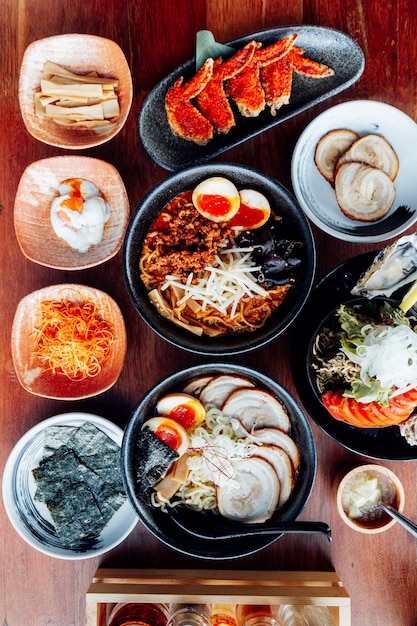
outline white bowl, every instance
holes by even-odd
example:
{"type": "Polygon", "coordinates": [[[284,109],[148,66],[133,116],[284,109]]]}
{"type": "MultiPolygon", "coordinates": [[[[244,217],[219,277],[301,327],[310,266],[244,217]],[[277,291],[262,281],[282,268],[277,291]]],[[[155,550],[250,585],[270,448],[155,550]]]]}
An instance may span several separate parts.
{"type": "Polygon", "coordinates": [[[10,521],[18,534],[31,546],[41,552],[53,557],[69,560],[77,560],[95,557],[108,551],[117,545],[129,535],[137,523],[137,516],[127,499],[102,531],[96,543],[85,550],[74,550],[62,547],[57,537],[50,514],[45,504],[34,499],[36,484],[31,471],[38,466],[43,454],[45,428],[52,426],[79,426],[85,422],[92,423],[120,445],[122,441],[123,431],[110,421],[98,416],[85,413],[74,412],[55,416],[41,422],[29,430],[17,443],[11,452],[4,468],[2,488],[4,505],[10,521]]]}
{"type": "Polygon", "coordinates": [[[417,178],[415,174],[415,164],[417,156],[417,124],[408,116],[398,109],[382,102],[357,100],[343,103],[329,109],[322,113],[309,124],[299,138],[293,152],[291,173],[294,192],[301,207],[309,219],[325,232],[339,239],[352,242],[368,243],[385,241],[402,233],[417,221],[417,178]],[[319,172],[314,161],[314,153],[319,139],[328,132],[340,128],[348,128],[362,135],[370,133],[383,135],[396,151],[400,162],[399,172],[394,182],[396,193],[395,200],[387,217],[374,223],[365,223],[350,219],[343,214],[336,201],[334,189],[319,172]],[[397,220],[391,216],[400,207],[408,207],[411,211],[400,210],[404,220],[397,220]]]}

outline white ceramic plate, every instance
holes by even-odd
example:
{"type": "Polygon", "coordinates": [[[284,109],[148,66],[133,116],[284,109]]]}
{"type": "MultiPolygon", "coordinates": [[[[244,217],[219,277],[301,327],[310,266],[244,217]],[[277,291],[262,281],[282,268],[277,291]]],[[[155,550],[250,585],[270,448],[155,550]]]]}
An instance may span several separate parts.
{"type": "Polygon", "coordinates": [[[45,504],[34,500],[36,485],[31,471],[37,467],[43,455],[45,429],[50,426],[79,426],[86,422],[92,423],[121,446],[124,431],[108,420],[92,414],[75,412],[58,415],[45,420],[30,429],[17,443],[10,454],[4,469],[2,486],[4,505],[10,521],[20,536],[30,545],[44,554],[58,558],[72,560],[91,558],[111,550],[128,536],[136,525],[138,517],[127,499],[101,533],[96,544],[85,551],[72,550],[62,547],[56,535],[51,517],[45,504]]]}
{"type": "Polygon", "coordinates": [[[292,181],[294,192],[301,207],[310,220],[327,233],[337,238],[353,242],[381,242],[396,236],[403,232],[417,221],[417,179],[415,169],[417,154],[417,124],[408,116],[398,109],[382,102],[357,100],[343,103],[329,109],[313,120],[302,133],[296,144],[292,159],[292,181]],[[394,183],[396,191],[395,201],[387,217],[374,223],[364,223],[345,217],[336,202],[334,190],[319,172],[314,162],[314,153],[319,139],[328,132],[340,128],[349,128],[362,135],[369,133],[383,135],[393,147],[397,154],[400,162],[400,168],[394,183]]]}

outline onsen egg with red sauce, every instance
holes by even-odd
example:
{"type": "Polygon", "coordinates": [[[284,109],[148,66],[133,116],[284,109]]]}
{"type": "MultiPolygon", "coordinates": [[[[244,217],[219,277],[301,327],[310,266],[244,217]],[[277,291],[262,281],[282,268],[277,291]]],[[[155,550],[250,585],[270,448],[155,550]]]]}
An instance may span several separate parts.
{"type": "Polygon", "coordinates": [[[228,221],[239,211],[240,201],[239,193],[235,185],[229,180],[223,177],[213,177],[203,181],[196,186],[192,194],[192,200],[193,204],[199,213],[207,219],[216,222],[228,221]]]}
{"type": "Polygon", "coordinates": [[[170,418],[157,416],[146,420],[141,428],[147,428],[171,448],[177,452],[180,457],[188,450],[189,441],[187,433],[183,427],[177,422],[170,418]]]}
{"type": "Polygon", "coordinates": [[[205,418],[205,410],[202,404],[197,398],[185,393],[171,393],[161,398],[157,404],[157,412],[161,415],[167,416],[179,423],[187,430],[195,427],[202,423],[205,418]]]}
{"type": "Polygon", "coordinates": [[[87,252],[90,246],[99,244],[103,236],[104,227],[110,216],[110,207],[101,195],[97,187],[89,181],[78,178],[71,178],[60,182],[58,189],[60,195],[53,200],[50,213],[51,225],[56,235],[74,249],[82,253],[87,252]]]}
{"type": "Polygon", "coordinates": [[[239,191],[240,199],[240,206],[238,211],[230,221],[231,226],[240,230],[249,230],[258,228],[264,225],[269,219],[271,212],[271,208],[268,199],[261,193],[252,189],[244,189],[239,191]]]}

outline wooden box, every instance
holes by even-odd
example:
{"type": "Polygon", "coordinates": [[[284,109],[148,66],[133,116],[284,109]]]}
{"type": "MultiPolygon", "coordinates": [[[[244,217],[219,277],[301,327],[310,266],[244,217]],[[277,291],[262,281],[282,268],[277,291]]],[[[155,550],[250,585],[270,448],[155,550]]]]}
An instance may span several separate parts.
{"type": "Polygon", "coordinates": [[[259,604],[285,604],[302,605],[309,604],[328,606],[336,626],[351,626],[350,597],[335,572],[269,571],[170,570],[148,569],[121,569],[99,568],[96,573],[86,595],[87,626],[106,626],[107,618],[114,605],[119,602],[192,603],[259,604]]]}

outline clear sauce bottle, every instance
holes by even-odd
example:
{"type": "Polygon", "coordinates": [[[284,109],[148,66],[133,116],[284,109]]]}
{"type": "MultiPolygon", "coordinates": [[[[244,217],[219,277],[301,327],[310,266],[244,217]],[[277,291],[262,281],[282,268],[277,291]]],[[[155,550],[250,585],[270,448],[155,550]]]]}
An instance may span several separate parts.
{"type": "Polygon", "coordinates": [[[170,608],[170,614],[168,624],[168,626],[211,626],[211,606],[206,604],[173,604],[170,608]]]}

